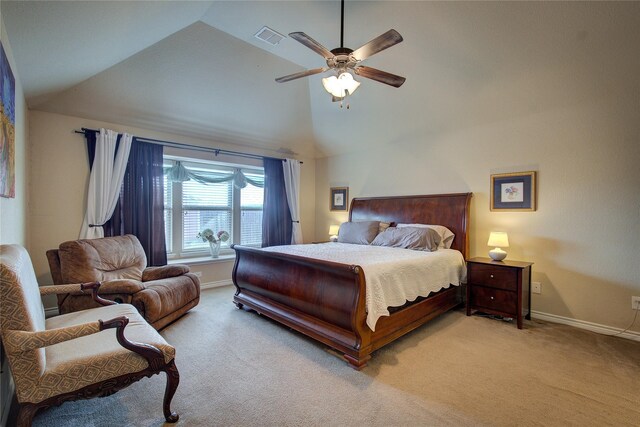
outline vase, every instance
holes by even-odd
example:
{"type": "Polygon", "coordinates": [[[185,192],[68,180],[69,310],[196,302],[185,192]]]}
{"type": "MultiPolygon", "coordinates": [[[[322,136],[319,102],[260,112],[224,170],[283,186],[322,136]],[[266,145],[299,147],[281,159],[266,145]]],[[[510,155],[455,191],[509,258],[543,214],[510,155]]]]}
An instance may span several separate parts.
{"type": "Polygon", "coordinates": [[[216,242],[209,242],[209,247],[211,256],[214,258],[218,258],[219,257],[219,253],[221,244],[220,240],[216,242]]]}

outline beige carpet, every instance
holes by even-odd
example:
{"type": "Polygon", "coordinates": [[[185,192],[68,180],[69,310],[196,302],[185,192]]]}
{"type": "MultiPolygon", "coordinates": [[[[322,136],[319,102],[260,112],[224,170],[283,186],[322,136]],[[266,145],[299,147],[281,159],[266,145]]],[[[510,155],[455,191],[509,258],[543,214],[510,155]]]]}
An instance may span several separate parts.
{"type": "MultiPolygon", "coordinates": [[[[640,425],[640,343],[596,334],[565,326],[535,321],[525,322],[525,330],[517,330],[513,323],[475,316],[466,318],[462,310],[450,312],[375,353],[368,367],[358,373],[321,345],[254,313],[236,310],[231,301],[234,287],[205,290],[200,305],[161,333],[177,348],[177,365],[181,374],[181,382],[171,407],[179,413],[181,426],[398,426],[478,425],[603,426],[640,425]]],[[[161,406],[165,377],[155,376],[143,380],[110,397],[70,403],[38,413],[33,426],[157,426],[163,423],[161,406]]]]}

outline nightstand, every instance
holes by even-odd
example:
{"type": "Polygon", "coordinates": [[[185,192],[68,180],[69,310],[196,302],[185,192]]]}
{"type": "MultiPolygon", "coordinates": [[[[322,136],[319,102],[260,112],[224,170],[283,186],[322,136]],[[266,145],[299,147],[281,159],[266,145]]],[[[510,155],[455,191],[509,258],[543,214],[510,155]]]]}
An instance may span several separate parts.
{"type": "Polygon", "coordinates": [[[473,310],[506,317],[516,317],[518,329],[522,329],[523,317],[530,321],[531,309],[531,265],[534,263],[507,260],[503,261],[495,261],[489,258],[478,258],[467,259],[466,315],[470,316],[473,310]]]}

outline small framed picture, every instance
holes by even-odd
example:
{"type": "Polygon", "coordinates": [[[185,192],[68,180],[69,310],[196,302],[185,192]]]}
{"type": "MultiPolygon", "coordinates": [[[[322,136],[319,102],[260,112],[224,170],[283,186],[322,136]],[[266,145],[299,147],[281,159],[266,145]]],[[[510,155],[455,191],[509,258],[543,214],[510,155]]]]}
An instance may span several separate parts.
{"type": "Polygon", "coordinates": [[[491,188],[490,211],[536,211],[536,171],[525,172],[500,174],[491,175],[491,188]]]}
{"type": "Polygon", "coordinates": [[[332,187],[330,190],[330,211],[344,211],[348,210],[348,187],[332,187]]]}

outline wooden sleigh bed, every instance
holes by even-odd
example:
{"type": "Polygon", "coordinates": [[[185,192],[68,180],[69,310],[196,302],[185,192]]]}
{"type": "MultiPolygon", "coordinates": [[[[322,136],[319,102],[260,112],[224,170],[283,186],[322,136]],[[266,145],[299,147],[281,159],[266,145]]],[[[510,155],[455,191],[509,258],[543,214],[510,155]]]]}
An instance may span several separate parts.
{"type": "MultiPolygon", "coordinates": [[[[366,325],[365,280],[362,267],[267,251],[235,245],[236,258],[232,276],[236,291],[233,302],[240,308],[252,309],[333,348],[342,354],[352,367],[360,370],[370,360],[372,352],[458,305],[461,301],[462,294],[459,286],[453,286],[389,311],[390,315],[379,318],[373,331],[366,325]]],[[[447,226],[455,235],[451,248],[460,251],[466,260],[468,252],[468,229],[471,193],[365,198],[356,198],[351,201],[349,221],[377,220],[386,222],[434,224],[447,226]]]]}

